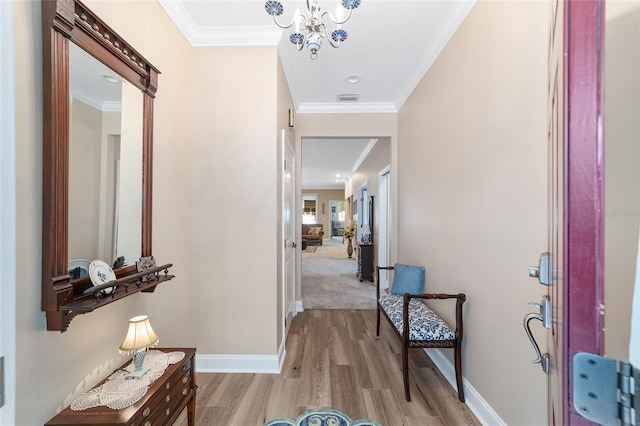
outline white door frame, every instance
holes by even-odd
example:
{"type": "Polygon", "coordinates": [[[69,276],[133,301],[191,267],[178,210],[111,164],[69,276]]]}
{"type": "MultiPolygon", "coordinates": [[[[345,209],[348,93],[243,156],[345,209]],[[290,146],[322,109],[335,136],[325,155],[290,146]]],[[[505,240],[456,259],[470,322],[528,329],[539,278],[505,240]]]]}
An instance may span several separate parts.
{"type": "Polygon", "coordinates": [[[0,1],[0,73],[0,356],[4,356],[4,405],[0,410],[0,424],[15,424],[16,420],[15,406],[16,334],[15,304],[16,298],[16,193],[15,134],[15,81],[14,64],[15,60],[14,39],[14,2],[0,1]]]}
{"type": "Polygon", "coordinates": [[[293,317],[296,313],[296,258],[297,252],[295,243],[296,233],[296,217],[295,198],[296,200],[295,181],[296,176],[295,169],[295,151],[283,128],[281,141],[282,159],[282,216],[281,220],[282,226],[282,280],[283,331],[283,339],[286,340],[293,317]],[[287,186],[288,182],[291,186],[289,196],[290,198],[288,206],[287,204],[287,186]],[[290,255],[289,264],[287,262],[287,255],[290,255]],[[287,179],[287,173],[291,173],[289,179],[287,179]],[[286,164],[289,158],[291,164],[286,164]],[[289,227],[287,230],[287,223],[289,227]]]}
{"type": "MultiPolygon", "coordinates": [[[[376,216],[378,225],[376,236],[378,266],[389,266],[390,260],[390,246],[389,242],[391,218],[391,214],[390,191],[391,187],[390,183],[390,164],[378,173],[379,178],[378,180],[379,184],[376,216]]],[[[384,270],[380,272],[380,284],[381,288],[385,289],[389,287],[389,275],[388,271],[384,270]]]]}
{"type": "Polygon", "coordinates": [[[361,185],[360,185],[354,195],[356,202],[357,206],[356,221],[356,243],[361,241],[362,235],[362,230],[361,228],[364,222],[368,217],[364,210],[368,207],[366,198],[368,197],[369,191],[368,181],[366,181],[361,185]],[[361,197],[363,190],[366,190],[368,196],[361,198],[361,197]]]}

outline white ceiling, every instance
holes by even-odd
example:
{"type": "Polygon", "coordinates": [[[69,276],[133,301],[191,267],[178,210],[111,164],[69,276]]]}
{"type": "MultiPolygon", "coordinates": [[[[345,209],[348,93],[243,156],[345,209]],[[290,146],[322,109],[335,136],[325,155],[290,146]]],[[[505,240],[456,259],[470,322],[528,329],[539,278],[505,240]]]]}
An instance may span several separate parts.
{"type": "Polygon", "coordinates": [[[377,141],[376,139],[360,138],[302,138],[302,180],[304,189],[344,189],[345,181],[357,167],[377,141]]]}
{"type": "Polygon", "coordinates": [[[102,111],[121,111],[122,85],[123,81],[121,77],[106,66],[74,44],[70,42],[70,85],[72,97],[92,106],[102,111]]]}
{"type": "MultiPolygon", "coordinates": [[[[299,51],[287,40],[291,30],[280,30],[264,9],[264,0],[158,0],[193,46],[277,45],[297,113],[324,113],[397,112],[437,57],[473,6],[476,0],[362,0],[349,21],[341,27],[348,32],[348,38],[335,50],[326,41],[319,51],[317,60],[311,60],[308,50],[299,51]],[[358,94],[358,101],[337,101],[339,94],[358,94]],[[355,74],[361,81],[351,85],[345,80],[355,74]]],[[[305,139],[302,145],[303,188],[344,187],[335,181],[336,173],[349,176],[370,139],[305,139]]],[[[290,22],[295,10],[306,11],[306,2],[298,0],[280,0],[285,9],[280,23],[290,22]]],[[[322,0],[322,9],[336,14],[337,8],[343,9],[339,0],[322,0]]]]}

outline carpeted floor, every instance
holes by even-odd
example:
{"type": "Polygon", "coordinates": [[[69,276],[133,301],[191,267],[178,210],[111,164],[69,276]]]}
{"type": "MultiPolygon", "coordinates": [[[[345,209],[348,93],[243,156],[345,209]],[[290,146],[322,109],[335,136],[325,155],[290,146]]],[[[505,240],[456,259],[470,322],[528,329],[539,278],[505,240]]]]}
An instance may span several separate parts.
{"type": "Polygon", "coordinates": [[[352,258],[347,257],[347,243],[343,244],[342,239],[324,240],[322,246],[317,246],[317,251],[313,253],[302,252],[302,286],[303,308],[308,309],[376,309],[374,283],[366,281],[361,283],[356,276],[357,262],[355,251],[352,258]]]}

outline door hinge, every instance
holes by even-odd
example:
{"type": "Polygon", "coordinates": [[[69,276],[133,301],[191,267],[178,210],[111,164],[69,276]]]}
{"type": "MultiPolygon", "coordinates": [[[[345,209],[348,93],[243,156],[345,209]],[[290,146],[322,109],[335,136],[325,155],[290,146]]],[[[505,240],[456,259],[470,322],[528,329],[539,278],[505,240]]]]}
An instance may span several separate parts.
{"type": "Polygon", "coordinates": [[[640,369],[636,368],[631,364],[606,357],[583,352],[574,354],[573,361],[573,400],[576,411],[582,416],[589,420],[606,426],[629,425],[640,426],[635,410],[635,396],[639,394],[640,378],[640,369]]]}

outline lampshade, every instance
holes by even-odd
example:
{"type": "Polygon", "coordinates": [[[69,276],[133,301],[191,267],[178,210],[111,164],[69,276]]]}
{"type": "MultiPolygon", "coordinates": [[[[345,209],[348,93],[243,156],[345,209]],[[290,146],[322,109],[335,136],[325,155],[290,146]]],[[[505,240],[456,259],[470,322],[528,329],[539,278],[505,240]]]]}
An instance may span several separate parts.
{"type": "Polygon", "coordinates": [[[119,348],[119,352],[123,355],[131,354],[142,349],[152,347],[158,344],[159,338],[152,328],[149,319],[147,315],[141,315],[131,318],[129,321],[129,326],[126,338],[119,348]]]}
{"type": "Polygon", "coordinates": [[[363,224],[362,227],[362,234],[365,235],[369,235],[371,234],[371,230],[369,225],[367,224],[363,224]]]}

